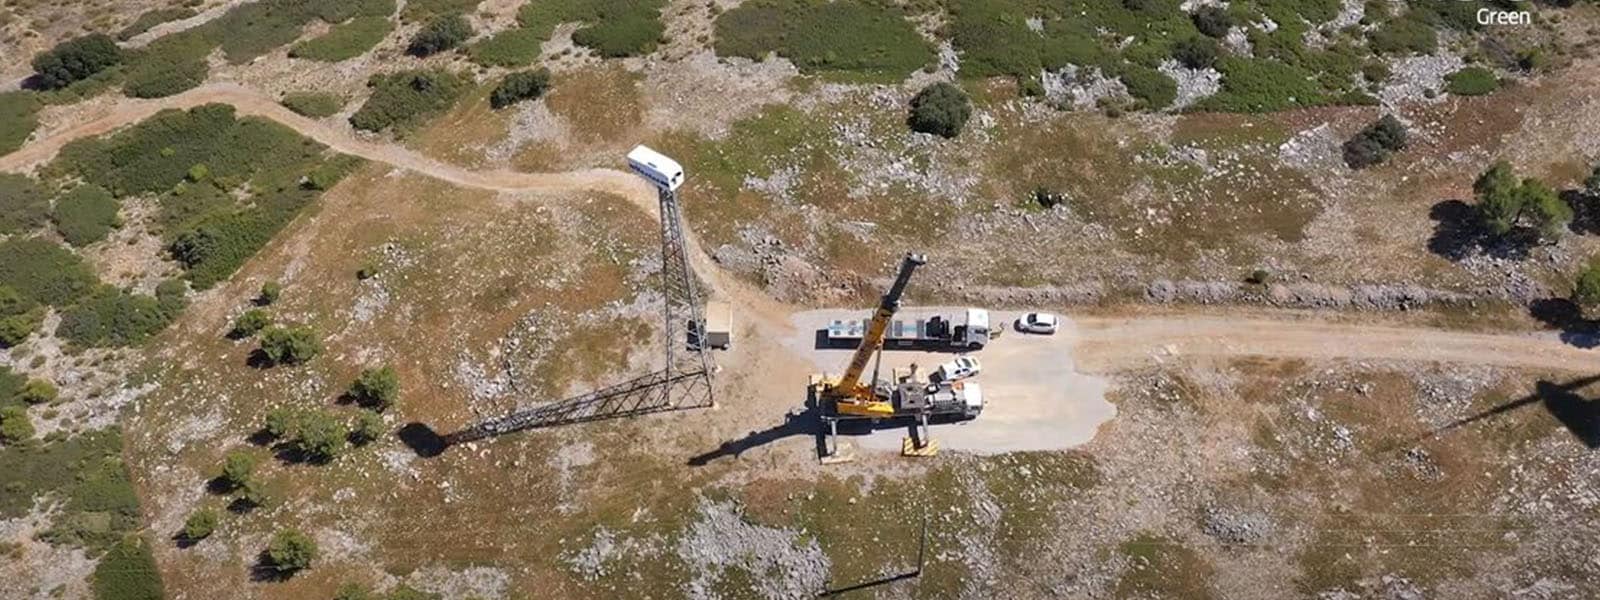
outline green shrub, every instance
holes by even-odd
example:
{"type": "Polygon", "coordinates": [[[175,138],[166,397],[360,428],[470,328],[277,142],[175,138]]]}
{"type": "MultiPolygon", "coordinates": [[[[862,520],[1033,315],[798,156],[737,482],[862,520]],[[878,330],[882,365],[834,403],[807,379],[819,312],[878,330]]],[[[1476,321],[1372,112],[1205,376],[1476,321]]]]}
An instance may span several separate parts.
{"type": "Polygon", "coordinates": [[[289,56],[325,62],[337,62],[361,56],[381,42],[394,28],[388,17],[360,17],[332,28],[324,35],[300,43],[289,49],[289,56]]]}
{"type": "Polygon", "coordinates": [[[191,30],[162,37],[137,52],[130,58],[124,85],[124,93],[129,96],[148,98],[161,97],[175,94],[197,86],[203,82],[208,72],[207,57],[215,47],[215,43],[205,37],[200,29],[191,30]]]}
{"type": "Polygon", "coordinates": [[[388,365],[381,368],[363,370],[353,384],[348,392],[349,397],[357,403],[380,412],[391,407],[397,398],[399,391],[399,382],[397,373],[388,365]]]}
{"type": "Polygon", "coordinates": [[[268,281],[263,284],[255,301],[257,305],[264,306],[268,306],[275,303],[280,298],[282,291],[282,285],[276,281],[268,281]]]}
{"type": "MultiPolygon", "coordinates": [[[[26,515],[34,506],[35,498],[48,495],[60,498],[70,497],[81,479],[91,476],[85,469],[97,468],[106,461],[116,459],[122,451],[121,438],[114,427],[84,433],[51,443],[27,446],[0,447],[0,518],[11,519],[26,515]]],[[[0,367],[0,404],[4,404],[7,396],[7,369],[0,367]]],[[[59,503],[55,519],[67,519],[74,511],[70,504],[59,503]]],[[[13,375],[15,382],[10,393],[20,389],[22,377],[13,375]]]]}
{"type": "Polygon", "coordinates": [[[323,463],[333,460],[343,451],[348,440],[349,432],[343,421],[324,411],[308,411],[301,415],[296,434],[289,440],[290,448],[312,462],[323,463]]]}
{"type": "Polygon", "coordinates": [[[55,521],[54,526],[39,536],[52,544],[83,546],[92,556],[101,553],[120,541],[125,533],[138,530],[140,522],[139,502],[126,468],[119,456],[112,455],[96,460],[87,461],[76,468],[75,481],[69,489],[63,513],[67,518],[55,521]]]}
{"type": "Polygon", "coordinates": [[[448,110],[465,90],[467,84],[454,74],[447,71],[435,69],[402,71],[385,75],[373,75],[368,84],[373,90],[371,96],[350,118],[351,124],[358,129],[370,131],[381,131],[392,128],[407,129],[418,125],[428,118],[448,110]]]}
{"type": "Polygon", "coordinates": [[[77,347],[121,347],[139,344],[165,328],[175,316],[154,297],[131,293],[109,286],[102,286],[98,291],[65,310],[56,334],[77,347]]]}
{"type": "Polygon", "coordinates": [[[1130,95],[1137,99],[1142,107],[1157,110],[1167,107],[1176,99],[1177,85],[1172,78],[1156,70],[1136,65],[1130,65],[1123,70],[1120,79],[1126,87],[1130,95]]]}
{"type": "Polygon", "coordinates": [[[355,0],[339,1],[335,0],[323,2],[313,8],[320,19],[328,23],[341,23],[353,18],[368,17],[388,17],[394,14],[397,5],[395,0],[355,0]]]}
{"type": "Polygon", "coordinates": [[[536,33],[541,40],[548,38],[557,24],[568,22],[580,22],[586,24],[573,33],[575,43],[593,48],[604,57],[645,54],[654,50],[664,31],[659,18],[665,0],[571,0],[564,2],[531,2],[524,5],[518,15],[523,27],[536,33]]]}
{"type": "Polygon", "coordinates": [[[130,536],[114,546],[96,567],[93,576],[93,587],[97,600],[162,600],[165,596],[164,587],[156,564],[148,544],[138,536],[130,536]]]}
{"type": "Polygon", "coordinates": [[[203,508],[195,511],[187,518],[180,534],[182,539],[191,543],[200,541],[208,537],[214,532],[219,521],[218,515],[214,510],[203,508]]]}
{"type": "Polygon", "coordinates": [[[118,40],[126,41],[146,32],[158,25],[165,23],[194,17],[197,13],[189,8],[177,7],[148,10],[141,14],[130,24],[118,32],[116,36],[118,40]]]}
{"type": "Polygon", "coordinates": [[[971,115],[971,103],[964,91],[955,85],[941,82],[933,84],[923,89],[912,99],[908,125],[914,131],[933,134],[948,138],[952,138],[958,135],[971,115]]]}
{"type": "Polygon", "coordinates": [[[324,147],[279,124],[260,118],[235,119],[233,107],[225,105],[205,105],[185,111],[164,111],[131,128],[105,138],[80,140],[65,146],[50,170],[73,175],[112,191],[115,196],[166,192],[158,219],[166,230],[169,252],[185,266],[187,279],[202,290],[229,276],[316,196],[316,191],[302,186],[302,180],[319,164],[324,147]],[[252,197],[249,205],[241,206],[225,191],[247,184],[252,197]],[[205,182],[190,182],[193,167],[201,163],[206,166],[205,182]]]}
{"type": "Polygon", "coordinates": [[[51,382],[41,379],[32,379],[17,393],[17,397],[27,404],[34,405],[49,403],[55,401],[59,395],[59,390],[51,382]]]}
{"type": "Polygon", "coordinates": [[[1386,160],[1392,153],[1403,149],[1407,143],[1408,133],[1404,126],[1393,115],[1385,115],[1364,129],[1343,145],[1343,156],[1346,163],[1351,169],[1359,169],[1378,164],[1386,160]]]}
{"type": "Polygon", "coordinates": [[[409,0],[402,15],[408,22],[425,21],[438,16],[470,12],[475,9],[480,0],[409,0]]]}
{"type": "Polygon", "coordinates": [[[26,91],[0,93],[0,155],[4,155],[21,148],[38,125],[37,113],[40,107],[40,102],[34,93],[26,91]]]}
{"type": "Polygon", "coordinates": [[[546,36],[538,31],[527,28],[517,28],[499,32],[468,47],[467,51],[472,61],[483,66],[514,67],[527,66],[539,57],[546,36]]]}
{"type": "Polygon", "coordinates": [[[65,41],[33,58],[32,65],[37,83],[45,89],[58,89],[96,74],[121,62],[123,58],[121,50],[111,38],[101,33],[94,33],[65,41]]]}
{"type": "Polygon", "coordinates": [[[527,100],[534,100],[539,98],[548,90],[550,75],[546,69],[508,73],[492,92],[490,96],[491,108],[500,109],[527,100]]]}
{"type": "Polygon", "coordinates": [[[1192,18],[1196,29],[1203,34],[1215,38],[1221,38],[1227,35],[1229,30],[1234,24],[1231,16],[1226,9],[1215,5],[1206,5],[1200,7],[1193,13],[1192,18]]]}
{"type": "Polygon", "coordinates": [[[220,477],[221,482],[230,490],[240,489],[250,482],[258,462],[255,454],[247,449],[230,450],[226,455],[220,477]]]}
{"type": "Polygon", "coordinates": [[[1592,258],[1576,278],[1572,298],[1574,302],[1585,308],[1592,308],[1600,306],[1600,258],[1592,258]]]}
{"type": "Polygon", "coordinates": [[[1216,62],[1220,53],[1219,44],[1213,39],[1202,37],[1190,37],[1179,41],[1173,45],[1172,57],[1185,67],[1192,69],[1202,69],[1211,68],[1216,62]]]}
{"type": "Polygon", "coordinates": [[[270,566],[284,576],[291,576],[296,572],[309,568],[318,555],[317,545],[311,537],[297,530],[285,529],[275,534],[268,546],[266,554],[270,566]]]}
{"type": "Polygon", "coordinates": [[[889,3],[841,2],[819,2],[808,0],[750,0],[716,18],[716,50],[719,55],[761,59],[771,52],[787,58],[804,72],[851,72],[872,78],[896,81],[934,61],[932,47],[916,33],[902,10],[889,3]]]}
{"type": "Polygon", "coordinates": [[[0,286],[9,287],[27,301],[61,307],[69,305],[92,291],[98,280],[77,255],[57,244],[44,239],[13,237],[0,243],[0,286]]]}
{"type": "Polygon", "coordinates": [[[296,411],[286,408],[277,408],[267,412],[264,429],[273,438],[282,440],[294,436],[298,430],[298,425],[301,415],[296,411]]]}
{"type": "Polygon", "coordinates": [[[1447,77],[1447,91],[1453,94],[1465,96],[1485,95],[1494,91],[1499,88],[1499,79],[1493,72],[1486,68],[1473,66],[1464,68],[1453,73],[1447,77]]]}
{"type": "Polygon", "coordinates": [[[322,346],[313,329],[304,325],[291,327],[273,327],[266,330],[261,336],[260,351],[269,364],[302,364],[312,359],[321,352],[322,346]]]}
{"type": "Polygon", "coordinates": [[[346,99],[340,94],[328,92],[290,92],[285,95],[280,103],[299,115],[315,118],[323,118],[331,116],[343,109],[346,99]]]}
{"type": "Polygon", "coordinates": [[[187,305],[188,284],[180,279],[167,279],[158,284],[155,291],[158,307],[169,319],[174,319],[187,305]]]}
{"type": "Polygon", "coordinates": [[[365,445],[382,437],[385,432],[385,426],[382,417],[375,412],[361,411],[356,420],[351,432],[351,441],[357,445],[365,445]]]}
{"type": "Polygon", "coordinates": [[[455,48],[473,35],[473,29],[461,14],[451,14],[433,18],[415,34],[408,46],[408,54],[424,57],[455,48]]]}
{"type": "Polygon", "coordinates": [[[1409,15],[1388,21],[1369,34],[1369,46],[1375,52],[1381,54],[1399,54],[1406,53],[1427,54],[1433,52],[1438,42],[1435,28],[1423,20],[1409,15]]]}
{"type": "Polygon", "coordinates": [[[250,309],[239,315],[234,321],[229,332],[229,337],[240,339],[251,337],[271,324],[271,319],[265,310],[258,309],[250,309]]]}
{"type": "Polygon", "coordinates": [[[1203,109],[1230,112],[1268,112],[1303,106],[1313,106],[1326,103],[1328,98],[1316,82],[1313,74],[1301,68],[1277,60],[1233,57],[1227,57],[1218,62],[1219,71],[1223,73],[1222,88],[1218,93],[1202,101],[1199,106],[1203,109]]]}
{"type": "Polygon", "coordinates": [[[109,192],[98,186],[90,184],[75,187],[57,200],[54,209],[54,220],[58,231],[67,242],[75,246],[84,246],[104,239],[113,228],[120,226],[119,205],[109,192]]]}
{"type": "Polygon", "coordinates": [[[0,235],[26,232],[43,225],[48,219],[49,209],[49,197],[43,188],[29,176],[9,173],[0,173],[0,235]]]}
{"type": "MultiPolygon", "coordinates": [[[[23,343],[41,324],[45,313],[44,308],[34,301],[24,297],[8,286],[0,285],[0,348],[9,348],[23,343]]],[[[0,371],[0,402],[4,401],[10,393],[2,381],[8,378],[9,370],[0,371]]]]}
{"type": "Polygon", "coordinates": [[[25,407],[15,405],[0,407],[0,441],[9,444],[18,444],[33,438],[34,430],[31,420],[25,407]]]}

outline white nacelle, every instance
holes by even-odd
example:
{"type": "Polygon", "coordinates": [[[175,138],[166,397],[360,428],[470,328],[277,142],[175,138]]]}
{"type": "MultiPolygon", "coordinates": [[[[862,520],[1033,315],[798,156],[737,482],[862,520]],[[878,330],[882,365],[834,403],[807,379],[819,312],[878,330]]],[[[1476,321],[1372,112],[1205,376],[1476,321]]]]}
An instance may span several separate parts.
{"type": "Polygon", "coordinates": [[[643,145],[638,145],[626,155],[631,168],[640,175],[648,179],[658,187],[670,191],[674,191],[680,187],[684,179],[684,172],[680,164],[660,153],[643,145]]]}

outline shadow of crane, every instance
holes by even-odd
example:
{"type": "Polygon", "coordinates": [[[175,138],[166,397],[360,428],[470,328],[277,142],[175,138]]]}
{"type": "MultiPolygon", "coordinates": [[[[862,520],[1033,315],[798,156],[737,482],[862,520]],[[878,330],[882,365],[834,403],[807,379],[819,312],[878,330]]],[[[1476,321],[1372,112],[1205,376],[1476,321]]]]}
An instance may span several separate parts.
{"type": "Polygon", "coordinates": [[[637,416],[656,413],[710,407],[712,398],[709,379],[704,372],[659,370],[648,374],[557,401],[546,403],[474,424],[452,433],[440,435],[423,423],[409,423],[398,432],[398,437],[419,456],[428,457],[437,456],[453,445],[535,429],[637,416]]]}
{"type": "Polygon", "coordinates": [[[1540,404],[1570,432],[1589,448],[1600,448],[1600,400],[1585,398],[1574,391],[1600,381],[1600,374],[1573,380],[1562,384],[1545,381],[1538,381],[1532,394],[1506,402],[1479,413],[1442,426],[1422,438],[1427,439],[1534,404],[1540,404]]]}

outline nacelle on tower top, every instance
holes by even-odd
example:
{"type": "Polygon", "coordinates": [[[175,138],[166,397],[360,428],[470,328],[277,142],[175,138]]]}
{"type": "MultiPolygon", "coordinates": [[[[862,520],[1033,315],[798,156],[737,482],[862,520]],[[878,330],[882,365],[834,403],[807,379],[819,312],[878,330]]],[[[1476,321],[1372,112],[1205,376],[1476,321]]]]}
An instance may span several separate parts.
{"type": "Polygon", "coordinates": [[[680,187],[684,179],[684,171],[680,164],[672,159],[643,145],[639,145],[630,151],[627,156],[631,169],[648,179],[658,187],[670,191],[674,191],[680,187]]]}

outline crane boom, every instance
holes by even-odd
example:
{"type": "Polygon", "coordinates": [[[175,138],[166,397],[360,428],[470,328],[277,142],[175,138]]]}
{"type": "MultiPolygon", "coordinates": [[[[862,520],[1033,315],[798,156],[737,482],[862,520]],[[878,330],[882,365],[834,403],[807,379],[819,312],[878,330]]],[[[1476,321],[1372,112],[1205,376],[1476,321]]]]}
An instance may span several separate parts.
{"type": "Polygon", "coordinates": [[[901,261],[894,281],[887,293],[883,296],[846,370],[833,386],[826,391],[838,403],[839,412],[875,416],[893,413],[893,409],[888,403],[877,398],[874,388],[876,382],[862,383],[861,378],[872,356],[881,350],[889,323],[899,308],[901,298],[915,269],[927,262],[924,255],[908,252],[901,261]]]}

